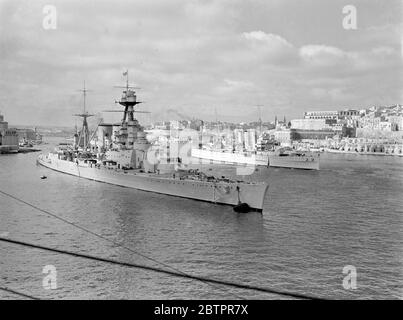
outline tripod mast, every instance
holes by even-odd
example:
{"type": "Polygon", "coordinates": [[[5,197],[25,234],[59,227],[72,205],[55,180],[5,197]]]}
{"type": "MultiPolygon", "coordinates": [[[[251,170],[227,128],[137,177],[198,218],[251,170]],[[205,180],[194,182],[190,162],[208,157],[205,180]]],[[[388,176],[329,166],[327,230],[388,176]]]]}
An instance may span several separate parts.
{"type": "Polygon", "coordinates": [[[89,114],[86,110],[86,94],[90,90],[86,89],[85,82],[84,80],[84,84],[83,89],[78,90],[83,93],[83,113],[79,114],[74,114],[74,116],[77,116],[83,118],[83,122],[78,141],[79,145],[81,141],[81,138],[83,138],[83,150],[86,151],[88,146],[90,137],[87,119],[88,118],[95,115],[89,114]]]}

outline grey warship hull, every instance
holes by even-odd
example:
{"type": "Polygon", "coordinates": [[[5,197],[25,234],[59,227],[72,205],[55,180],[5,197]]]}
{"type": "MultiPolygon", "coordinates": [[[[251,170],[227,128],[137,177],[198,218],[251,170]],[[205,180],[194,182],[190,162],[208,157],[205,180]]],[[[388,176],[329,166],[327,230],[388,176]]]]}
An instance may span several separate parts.
{"type": "Polygon", "coordinates": [[[51,154],[47,155],[41,155],[37,158],[39,164],[51,169],[78,177],[125,187],[146,191],[203,201],[234,206],[243,203],[247,203],[252,210],[262,212],[263,209],[264,199],[268,189],[268,185],[264,183],[232,182],[218,181],[214,182],[188,179],[183,179],[151,173],[147,173],[129,170],[119,170],[112,168],[105,168],[93,166],[89,164],[79,163],[71,161],[58,159],[57,154],[51,154]]]}

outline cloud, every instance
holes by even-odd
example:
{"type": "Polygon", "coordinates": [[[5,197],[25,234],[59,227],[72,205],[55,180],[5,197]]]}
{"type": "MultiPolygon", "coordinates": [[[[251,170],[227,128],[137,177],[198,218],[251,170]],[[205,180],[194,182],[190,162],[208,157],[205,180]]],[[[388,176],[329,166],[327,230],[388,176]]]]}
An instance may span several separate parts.
{"type": "MultiPolygon", "coordinates": [[[[401,67],[400,36],[396,36],[397,22],[378,15],[377,7],[360,11],[359,25],[371,20],[376,27],[367,26],[350,33],[341,28],[339,7],[334,13],[322,2],[313,0],[302,5],[294,1],[234,0],[158,0],[114,1],[52,1],[58,12],[57,30],[47,31],[42,28],[43,8],[49,1],[0,0],[0,106],[10,123],[25,122],[44,124],[51,122],[59,125],[75,123],[71,115],[81,108],[78,90],[84,79],[93,91],[88,95],[89,106],[94,113],[107,108],[121,93],[112,87],[123,82],[122,71],[129,68],[131,81],[143,88],[139,93],[139,99],[148,102],[139,106],[144,110],[152,111],[153,120],[160,120],[165,109],[182,107],[193,116],[211,116],[211,106],[220,105],[220,116],[245,120],[244,112],[252,105],[263,104],[267,107],[267,118],[275,113],[287,112],[287,117],[296,117],[312,105],[345,104],[371,104],[382,95],[388,102],[397,103],[401,96],[399,71],[401,67]],[[31,101],[29,106],[26,102],[26,96],[31,101]],[[384,30],[395,30],[392,34],[384,30]]],[[[360,2],[365,9],[366,2],[360,2]]]]}
{"type": "Polygon", "coordinates": [[[261,30],[257,31],[245,32],[241,34],[246,41],[249,49],[250,56],[255,55],[255,58],[262,62],[268,63],[279,64],[283,64],[292,63],[296,55],[294,46],[285,39],[279,35],[270,33],[266,33],[261,30]]]}
{"type": "Polygon", "coordinates": [[[328,57],[342,58],[345,54],[341,49],[334,47],[323,45],[305,45],[305,46],[300,47],[299,52],[301,56],[302,57],[306,59],[312,60],[321,56],[328,57]]]}
{"type": "Polygon", "coordinates": [[[230,79],[224,79],[222,84],[218,86],[213,91],[220,95],[226,95],[224,96],[232,95],[236,94],[240,92],[256,91],[257,87],[256,86],[253,82],[249,81],[238,80],[230,79]]]}
{"type": "Polygon", "coordinates": [[[274,50],[280,50],[284,48],[291,48],[294,46],[291,44],[286,40],[280,36],[278,35],[269,33],[269,34],[262,31],[252,31],[250,32],[244,32],[243,35],[246,39],[258,45],[262,44],[267,47],[274,50]]]}
{"type": "Polygon", "coordinates": [[[349,77],[355,79],[359,76],[362,77],[368,76],[369,72],[386,72],[392,68],[400,67],[399,58],[399,52],[394,48],[386,46],[380,46],[364,51],[347,51],[336,47],[323,45],[303,45],[299,50],[299,55],[304,68],[306,72],[315,73],[322,76],[331,76],[335,79],[342,77],[345,78],[349,77]]]}

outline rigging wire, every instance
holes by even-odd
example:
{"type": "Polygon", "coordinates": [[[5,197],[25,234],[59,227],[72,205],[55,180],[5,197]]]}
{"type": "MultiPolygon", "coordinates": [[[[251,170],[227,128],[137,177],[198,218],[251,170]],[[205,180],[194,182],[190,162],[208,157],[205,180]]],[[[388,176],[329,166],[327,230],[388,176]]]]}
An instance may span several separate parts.
{"type": "Polygon", "coordinates": [[[0,290],[16,295],[33,300],[40,300],[40,298],[35,297],[31,295],[30,295],[14,290],[7,287],[0,287],[0,290]]]}
{"type": "MultiPolygon", "coordinates": [[[[165,263],[159,261],[153,258],[147,256],[130,248],[99,234],[86,228],[72,222],[57,215],[26,201],[10,194],[1,190],[0,189],[0,193],[37,210],[63,222],[68,224],[97,237],[113,244],[116,246],[123,248],[135,254],[155,263],[163,266],[176,272],[186,276],[190,275],[184,272],[165,263]]],[[[207,284],[217,289],[223,290],[223,288],[220,288],[210,283],[206,283],[207,284]]],[[[234,293],[230,293],[239,299],[244,299],[244,298],[234,293]]],[[[200,281],[205,283],[203,280],[200,281]]]]}
{"type": "MultiPolygon", "coordinates": [[[[320,300],[327,300],[326,298],[272,289],[263,287],[259,287],[246,284],[241,284],[225,280],[221,280],[188,274],[155,259],[147,256],[119,243],[72,222],[26,201],[1,190],[0,193],[17,201],[55,218],[79,229],[127,250],[144,258],[154,262],[174,271],[171,271],[155,267],[118,261],[79,253],[42,246],[26,242],[0,237],[0,241],[26,246],[33,248],[56,252],[56,253],[65,254],[78,257],[129,267],[136,268],[162,273],[173,276],[190,279],[197,280],[211,286],[222,290],[223,288],[214,285],[222,285],[242,289],[254,290],[267,293],[292,297],[301,299],[320,300]]],[[[232,294],[238,298],[245,299],[233,293],[232,294]]]]}
{"type": "Polygon", "coordinates": [[[308,295],[283,291],[262,287],[254,286],[246,284],[241,284],[229,281],[215,279],[199,276],[188,275],[172,271],[161,269],[160,268],[120,261],[101,257],[64,250],[49,247],[27,242],[0,237],[0,241],[13,244],[57,253],[86,259],[101,262],[122,266],[126,267],[146,270],[178,277],[202,281],[235,288],[240,289],[244,289],[262,292],[266,293],[286,296],[300,299],[319,300],[326,300],[326,299],[308,295]]]}

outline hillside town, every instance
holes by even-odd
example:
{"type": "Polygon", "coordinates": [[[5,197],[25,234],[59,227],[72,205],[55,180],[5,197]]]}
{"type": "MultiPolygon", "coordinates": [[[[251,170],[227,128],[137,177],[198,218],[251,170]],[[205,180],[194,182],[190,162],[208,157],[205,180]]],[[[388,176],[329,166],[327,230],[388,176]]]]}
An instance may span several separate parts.
{"type": "Polygon", "coordinates": [[[302,118],[287,121],[285,115],[281,121],[275,116],[274,122],[263,122],[260,118],[257,122],[235,124],[221,121],[208,122],[196,119],[190,120],[175,120],[154,123],[147,128],[151,132],[159,131],[157,135],[160,145],[175,138],[184,141],[192,140],[195,144],[202,148],[239,152],[253,152],[271,150],[275,145],[288,146],[300,149],[335,152],[365,153],[398,155],[402,155],[403,129],[403,106],[398,104],[391,106],[375,106],[364,109],[350,109],[323,111],[306,111],[302,118]]]}

